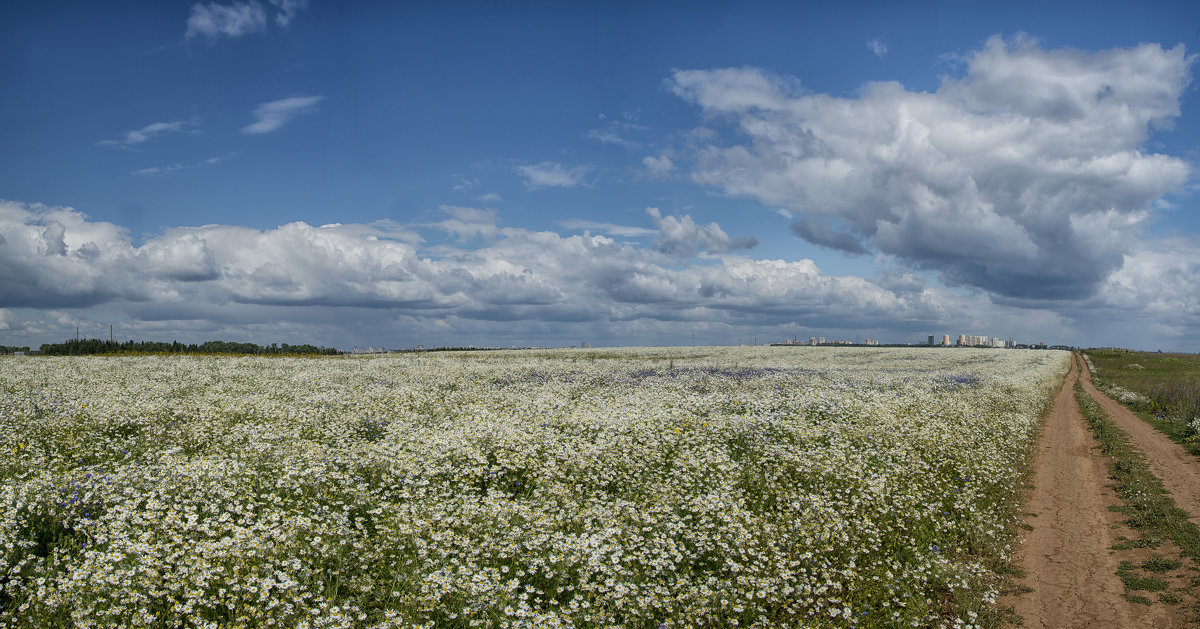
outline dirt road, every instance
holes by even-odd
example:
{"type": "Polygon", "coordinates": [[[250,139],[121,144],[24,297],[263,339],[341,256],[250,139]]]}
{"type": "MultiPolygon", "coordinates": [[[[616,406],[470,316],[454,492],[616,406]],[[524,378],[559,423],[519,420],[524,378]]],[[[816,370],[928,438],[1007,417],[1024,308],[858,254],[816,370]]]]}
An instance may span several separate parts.
{"type": "Polygon", "coordinates": [[[1108,485],[1108,473],[1105,461],[1076,404],[1072,389],[1080,374],[1074,364],[1046,419],[1036,455],[1033,489],[1023,509],[1029,516],[1024,520],[1034,528],[1024,534],[1015,562],[1026,573],[1021,583],[1033,591],[1009,597],[1001,604],[1012,604],[1029,628],[1108,627],[1175,627],[1178,621],[1164,605],[1138,605],[1125,599],[1123,582],[1115,575],[1119,562],[1110,549],[1115,542],[1114,528],[1124,517],[1108,509],[1119,503],[1108,485]]]}
{"type": "Polygon", "coordinates": [[[1101,406],[1117,427],[1129,436],[1131,443],[1145,455],[1151,471],[1162,481],[1165,488],[1171,493],[1176,505],[1189,513],[1193,522],[1200,525],[1200,470],[1200,461],[1176,443],[1138,417],[1124,406],[1098,391],[1092,384],[1084,363],[1083,387],[1101,406]]]}

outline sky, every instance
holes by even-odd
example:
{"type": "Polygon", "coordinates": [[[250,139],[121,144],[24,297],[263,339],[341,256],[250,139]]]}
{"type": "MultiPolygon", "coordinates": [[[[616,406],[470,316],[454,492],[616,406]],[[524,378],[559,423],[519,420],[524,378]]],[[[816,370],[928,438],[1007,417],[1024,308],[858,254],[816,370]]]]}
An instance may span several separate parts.
{"type": "Polygon", "coordinates": [[[400,3],[306,0],[81,3],[14,0],[0,6],[0,345],[37,345],[76,337],[154,340],[308,343],[336,347],[716,345],[823,338],[908,343],[967,333],[1034,343],[1200,352],[1200,208],[1195,170],[1200,154],[1200,95],[1193,80],[1200,43],[1200,7],[1186,2],[833,3],[557,2],[400,3]]]}

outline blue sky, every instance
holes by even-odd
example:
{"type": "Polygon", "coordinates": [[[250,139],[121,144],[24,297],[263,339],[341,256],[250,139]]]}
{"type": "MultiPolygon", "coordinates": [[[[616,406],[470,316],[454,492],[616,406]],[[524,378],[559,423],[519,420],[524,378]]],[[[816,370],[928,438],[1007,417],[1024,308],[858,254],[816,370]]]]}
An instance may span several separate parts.
{"type": "Polygon", "coordinates": [[[517,3],[412,4],[260,0],[251,2],[5,3],[0,9],[0,263],[0,344],[35,345],[83,333],[145,339],[309,342],[334,346],[648,344],[729,343],[817,337],[913,342],[932,334],[981,334],[1032,341],[1200,352],[1200,231],[1194,177],[1200,127],[1194,74],[1200,12],[1186,3],[1010,4],[963,9],[958,3],[517,3]]]}

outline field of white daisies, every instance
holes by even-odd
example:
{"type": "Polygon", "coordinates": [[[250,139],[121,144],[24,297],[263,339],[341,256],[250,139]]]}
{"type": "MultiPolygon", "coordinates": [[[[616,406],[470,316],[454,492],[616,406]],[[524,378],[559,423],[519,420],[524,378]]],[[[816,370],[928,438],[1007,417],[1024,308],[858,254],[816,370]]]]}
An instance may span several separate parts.
{"type": "Polygon", "coordinates": [[[0,627],[832,627],[971,626],[982,622],[997,595],[1015,521],[1015,498],[1039,418],[1068,367],[1068,353],[1011,350],[760,347],[438,353],[332,358],[136,357],[0,358],[0,627]]]}

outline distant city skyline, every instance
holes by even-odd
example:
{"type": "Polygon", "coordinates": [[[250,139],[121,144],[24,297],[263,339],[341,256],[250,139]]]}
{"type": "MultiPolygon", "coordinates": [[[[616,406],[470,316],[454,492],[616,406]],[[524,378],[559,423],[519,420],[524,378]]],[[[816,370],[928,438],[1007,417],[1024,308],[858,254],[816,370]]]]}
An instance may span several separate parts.
{"type": "Polygon", "coordinates": [[[1200,137],[1196,75],[1200,11],[1195,3],[1079,4],[1018,2],[1000,5],[736,3],[336,3],[317,0],[216,0],[192,3],[6,3],[0,6],[0,138],[0,346],[36,346],[85,334],[103,338],[111,324],[121,339],[303,343],[336,347],[470,345],[686,345],[817,336],[901,341],[973,331],[1071,345],[1200,352],[1200,220],[1195,173],[1200,137]]]}

